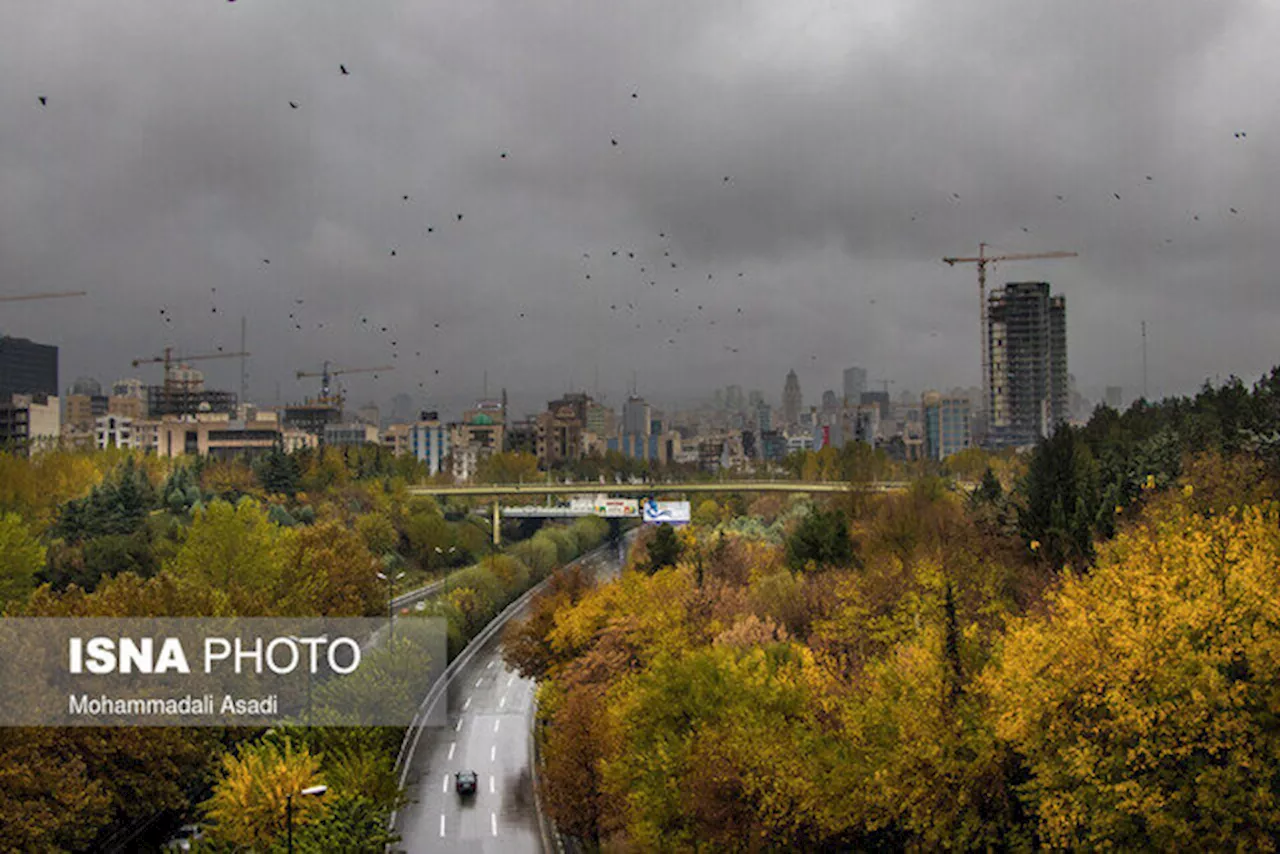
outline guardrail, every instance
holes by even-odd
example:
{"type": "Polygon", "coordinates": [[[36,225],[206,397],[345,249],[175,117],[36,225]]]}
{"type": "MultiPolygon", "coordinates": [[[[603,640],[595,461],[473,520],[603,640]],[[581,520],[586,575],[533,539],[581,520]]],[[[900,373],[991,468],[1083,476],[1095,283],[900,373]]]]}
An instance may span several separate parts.
{"type": "MultiPolygon", "coordinates": [[[[448,665],[424,698],[406,732],[396,759],[394,768],[400,771],[398,782],[401,789],[405,788],[412,756],[420,739],[424,720],[434,706],[438,702],[454,676],[470,662],[480,648],[538,593],[542,591],[561,569],[572,566],[611,548],[613,544],[606,543],[584,554],[554,571],[511,603],[482,629],[448,665]]],[[[389,827],[394,829],[399,809],[390,814],[389,827]]]]}

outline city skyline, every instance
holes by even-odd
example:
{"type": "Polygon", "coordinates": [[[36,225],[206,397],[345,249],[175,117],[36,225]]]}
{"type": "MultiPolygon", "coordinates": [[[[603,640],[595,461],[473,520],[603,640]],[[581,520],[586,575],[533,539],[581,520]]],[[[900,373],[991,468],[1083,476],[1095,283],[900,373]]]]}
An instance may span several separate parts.
{"type": "MultiPolygon", "coordinates": [[[[141,376],[127,365],[170,344],[197,354],[239,348],[239,319],[247,315],[252,398],[298,400],[313,390],[292,376],[327,359],[351,366],[396,363],[396,372],[352,382],[352,399],[384,402],[399,391],[448,409],[475,397],[485,370],[538,401],[570,389],[624,389],[637,365],[650,396],[684,399],[726,382],[770,390],[791,366],[813,393],[836,387],[848,361],[910,388],[972,386],[980,382],[974,271],[939,262],[988,242],[1002,251],[1076,250],[1079,259],[1002,266],[988,284],[1045,278],[1072,303],[1071,366],[1084,387],[1141,387],[1140,323],[1147,322],[1151,396],[1191,392],[1206,378],[1255,378],[1272,366],[1267,340],[1280,306],[1270,280],[1267,239],[1277,221],[1269,160],[1276,121],[1254,95],[1280,75],[1269,45],[1280,32],[1280,14],[1258,1],[1180,5],[1083,3],[1060,9],[1009,8],[1005,3],[835,6],[739,2],[512,9],[500,5],[392,4],[386,16],[223,3],[176,7],[127,2],[0,10],[0,95],[8,141],[0,155],[0,280],[6,293],[87,289],[84,299],[6,305],[1,332],[61,346],[65,375],[141,376]]],[[[239,388],[237,363],[205,365],[212,386],[239,388]]]]}

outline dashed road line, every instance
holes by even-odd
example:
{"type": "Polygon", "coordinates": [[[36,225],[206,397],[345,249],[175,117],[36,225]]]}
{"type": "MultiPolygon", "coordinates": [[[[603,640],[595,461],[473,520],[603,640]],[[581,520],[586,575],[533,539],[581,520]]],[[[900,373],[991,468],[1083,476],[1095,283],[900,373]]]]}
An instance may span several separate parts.
{"type": "Polygon", "coordinates": [[[453,760],[456,747],[456,742],[452,742],[450,746],[447,759],[451,762],[453,760]]]}

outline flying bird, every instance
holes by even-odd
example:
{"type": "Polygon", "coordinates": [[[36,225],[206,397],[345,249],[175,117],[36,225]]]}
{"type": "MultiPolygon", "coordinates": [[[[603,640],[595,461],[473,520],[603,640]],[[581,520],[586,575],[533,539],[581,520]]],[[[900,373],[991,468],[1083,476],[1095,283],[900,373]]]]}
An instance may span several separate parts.
{"type": "Polygon", "coordinates": [[[1056,195],[1056,199],[1059,201],[1064,201],[1064,196],[1062,195],[1056,195]]]}
{"type": "Polygon", "coordinates": [[[39,101],[42,106],[47,106],[47,97],[42,95],[37,97],[39,101]]]}
{"type": "Polygon", "coordinates": [[[638,94],[637,92],[633,92],[632,94],[631,92],[631,98],[634,99],[638,99],[638,94]]]}
{"type": "Polygon", "coordinates": [[[395,249],[391,249],[390,252],[390,256],[392,257],[396,257],[397,253],[395,249]]]}
{"type": "Polygon", "coordinates": [[[1230,208],[1229,209],[1230,213],[1234,214],[1238,214],[1238,210],[1236,208],[1232,207],[1230,208]]]}
{"type": "Polygon", "coordinates": [[[1246,133],[1242,131],[1238,131],[1233,134],[1235,138],[1240,139],[1246,138],[1246,133]]]}
{"type": "Polygon", "coordinates": [[[463,216],[465,216],[461,213],[457,213],[459,214],[456,214],[456,219],[459,223],[463,220],[463,216]]]}
{"type": "Polygon", "coordinates": [[[293,109],[297,109],[299,106],[298,102],[293,101],[289,101],[289,106],[293,109]]]}
{"type": "Polygon", "coordinates": [[[1116,200],[1120,200],[1121,196],[1117,193],[1113,193],[1113,195],[1116,200]]]}
{"type": "Polygon", "coordinates": [[[618,147],[618,141],[615,139],[611,139],[611,145],[616,147],[617,145],[618,147]]]}
{"type": "Polygon", "coordinates": [[[342,75],[348,75],[349,73],[348,69],[346,68],[345,64],[340,64],[339,68],[342,75]]]}
{"type": "Polygon", "coordinates": [[[406,194],[402,196],[402,200],[404,201],[408,201],[410,197],[408,197],[410,196],[406,194]]]}
{"type": "Polygon", "coordinates": [[[264,258],[263,260],[263,264],[270,264],[270,259],[264,258]]]}

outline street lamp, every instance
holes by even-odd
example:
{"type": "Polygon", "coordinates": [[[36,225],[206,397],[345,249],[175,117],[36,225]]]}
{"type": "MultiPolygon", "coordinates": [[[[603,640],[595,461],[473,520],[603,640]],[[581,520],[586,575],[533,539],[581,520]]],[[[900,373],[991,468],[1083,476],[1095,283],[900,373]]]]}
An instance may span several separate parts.
{"type": "MultiPolygon", "coordinates": [[[[291,792],[286,795],[287,854],[293,854],[292,811],[292,800],[295,793],[291,792]]],[[[317,785],[303,789],[295,794],[302,796],[321,796],[327,792],[327,786],[323,785],[317,785]]]]}
{"type": "Polygon", "coordinates": [[[379,572],[376,573],[378,578],[387,581],[388,585],[388,609],[390,641],[394,641],[394,613],[393,596],[394,583],[404,577],[406,573],[402,571],[391,576],[390,571],[386,574],[379,572]]]}

